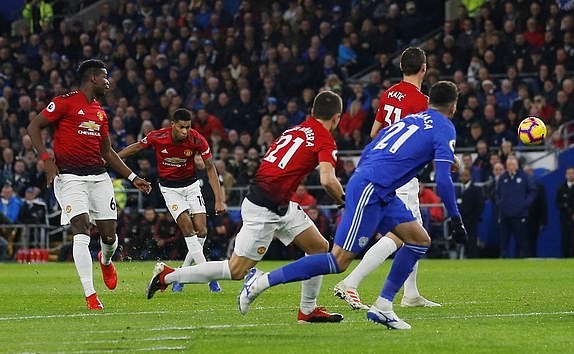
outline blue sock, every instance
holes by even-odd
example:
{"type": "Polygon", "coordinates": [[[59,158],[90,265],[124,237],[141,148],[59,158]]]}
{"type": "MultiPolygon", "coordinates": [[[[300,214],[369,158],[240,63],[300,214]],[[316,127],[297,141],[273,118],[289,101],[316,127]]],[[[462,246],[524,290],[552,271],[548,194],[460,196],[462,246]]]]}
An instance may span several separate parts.
{"type": "Polygon", "coordinates": [[[268,278],[270,286],[308,279],[318,275],[341,273],[340,272],[338,265],[332,253],[321,253],[303,257],[298,260],[269,273],[268,278]]]}
{"type": "Polygon", "coordinates": [[[406,244],[396,253],[390,272],[386,280],[383,288],[380,294],[380,296],[392,302],[398,291],[403,285],[405,281],[412,271],[416,262],[423,257],[429,247],[404,243],[406,244]]]}

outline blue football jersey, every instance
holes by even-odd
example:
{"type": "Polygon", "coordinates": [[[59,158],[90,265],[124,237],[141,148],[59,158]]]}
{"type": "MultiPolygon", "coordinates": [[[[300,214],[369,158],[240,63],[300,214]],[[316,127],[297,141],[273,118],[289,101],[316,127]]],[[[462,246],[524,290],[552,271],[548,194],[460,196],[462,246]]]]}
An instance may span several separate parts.
{"type": "Polygon", "coordinates": [[[363,178],[381,186],[391,192],[402,186],[418,174],[425,165],[432,161],[446,161],[452,163],[454,159],[454,152],[456,137],[456,133],[453,123],[445,116],[433,109],[429,109],[423,112],[409,115],[392,125],[382,130],[374,140],[365,147],[355,172],[363,178]]]}

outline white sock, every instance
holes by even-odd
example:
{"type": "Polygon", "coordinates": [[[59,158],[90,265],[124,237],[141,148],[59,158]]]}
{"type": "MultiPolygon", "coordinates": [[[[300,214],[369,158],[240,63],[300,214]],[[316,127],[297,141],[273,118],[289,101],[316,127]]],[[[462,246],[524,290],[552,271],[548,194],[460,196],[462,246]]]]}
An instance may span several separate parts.
{"type": "Polygon", "coordinates": [[[198,237],[198,241],[199,243],[202,247],[203,248],[206,241],[206,237],[198,237]]]}
{"type": "Polygon", "coordinates": [[[406,280],[405,279],[404,288],[404,294],[403,296],[410,298],[415,298],[419,296],[420,296],[419,289],[418,291],[417,284],[417,273],[419,261],[414,266],[413,270],[406,280]]]}
{"type": "Polygon", "coordinates": [[[90,236],[83,234],[75,234],[73,240],[73,254],[74,262],[84,290],[85,296],[89,296],[95,293],[93,282],[92,257],[89,250],[90,236]]]}
{"type": "Polygon", "coordinates": [[[307,315],[311,313],[317,306],[317,298],[319,294],[323,277],[322,274],[303,281],[301,283],[301,296],[300,309],[302,313],[307,315]]]}
{"type": "Polygon", "coordinates": [[[103,243],[102,239],[100,239],[100,242],[102,254],[102,263],[105,265],[109,265],[116,250],[118,245],[118,239],[116,234],[115,236],[115,240],[112,245],[103,243]]]}
{"type": "Polygon", "coordinates": [[[371,273],[385,261],[397,248],[396,243],[388,237],[382,237],[366,252],[361,261],[343,281],[346,286],[356,289],[364,278],[371,273]]]}
{"type": "Polygon", "coordinates": [[[380,296],[376,299],[375,306],[376,307],[381,310],[385,311],[389,311],[393,310],[393,306],[392,302],[380,296]]]}
{"type": "Polygon", "coordinates": [[[213,280],[231,280],[231,275],[229,267],[229,260],[217,261],[206,262],[192,266],[175,269],[175,271],[165,276],[165,282],[168,284],[175,282],[186,283],[207,283],[213,280]]]}
{"type": "Polygon", "coordinates": [[[195,234],[194,236],[185,237],[186,242],[188,250],[182,267],[189,267],[194,261],[198,265],[207,261],[203,253],[203,248],[199,241],[198,242],[198,238],[195,234]]]}

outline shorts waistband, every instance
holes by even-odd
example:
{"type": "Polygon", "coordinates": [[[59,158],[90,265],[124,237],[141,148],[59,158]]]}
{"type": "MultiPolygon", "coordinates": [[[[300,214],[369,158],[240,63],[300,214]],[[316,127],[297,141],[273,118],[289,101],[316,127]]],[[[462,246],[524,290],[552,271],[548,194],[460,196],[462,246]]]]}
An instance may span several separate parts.
{"type": "Polygon", "coordinates": [[[197,181],[197,177],[193,177],[193,178],[182,180],[170,180],[159,178],[159,184],[164,187],[173,188],[181,188],[189,186],[197,181]]]}
{"type": "Polygon", "coordinates": [[[106,169],[102,166],[95,166],[95,167],[73,168],[61,168],[60,167],[59,172],[63,174],[71,174],[79,176],[98,175],[99,175],[106,172],[106,169]]]}
{"type": "Polygon", "coordinates": [[[280,216],[284,216],[288,210],[289,204],[285,205],[277,205],[277,203],[268,198],[265,193],[260,187],[256,185],[252,185],[246,197],[249,200],[253,203],[259,206],[264,207],[277,214],[280,216]]]}

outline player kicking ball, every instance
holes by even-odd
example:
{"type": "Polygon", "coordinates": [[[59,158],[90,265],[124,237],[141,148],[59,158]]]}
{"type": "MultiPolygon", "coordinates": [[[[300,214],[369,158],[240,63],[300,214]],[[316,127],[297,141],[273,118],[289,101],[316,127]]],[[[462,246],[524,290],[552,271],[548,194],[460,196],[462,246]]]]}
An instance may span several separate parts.
{"type": "MultiPolygon", "coordinates": [[[[146,148],[154,147],[158,169],[160,190],[165,200],[167,208],[183,234],[188,250],[183,267],[189,266],[194,262],[198,264],[207,262],[202,249],[207,236],[207,229],[206,208],[200,188],[200,184],[195,171],[195,157],[198,153],[204,162],[206,167],[209,183],[215,194],[215,214],[225,213],[225,206],[217,172],[213,164],[210,148],[205,138],[198,132],[191,128],[191,112],[186,109],[181,108],[174,111],[170,118],[170,127],[152,131],[144,138],[120,151],[118,155],[122,158],[126,158],[146,148]]],[[[222,292],[217,280],[209,283],[210,292],[222,292]]],[[[182,285],[177,289],[181,292],[182,285]]]]}
{"type": "MultiPolygon", "coordinates": [[[[297,187],[305,176],[319,166],[321,184],[328,194],[338,203],[343,203],[343,189],[335,174],[337,148],[332,133],[338,125],[342,110],[342,100],[338,95],[330,91],[323,91],[315,97],[310,117],[303,123],[287,130],[273,142],[263,159],[255,177],[255,181],[242,203],[241,210],[243,225],[236,237],[234,252],[229,260],[208,262],[189,267],[174,269],[162,263],[156,265],[153,276],[147,288],[147,296],[149,300],[158,290],[164,291],[168,285],[175,282],[188,283],[203,283],[214,280],[224,279],[243,280],[248,271],[262,259],[275,236],[286,245],[293,243],[308,254],[325,254],[329,248],[328,243],[301,207],[290,200],[297,187]]],[[[342,315],[328,312],[316,302],[323,276],[307,277],[302,284],[302,292],[299,312],[297,317],[299,322],[339,322],[344,319],[342,315]]]]}
{"type": "Polygon", "coordinates": [[[364,150],[357,168],[346,186],[346,208],[336,233],[332,252],[307,256],[269,273],[265,273],[255,269],[250,270],[239,296],[239,309],[242,314],[246,314],[251,304],[264,290],[277,285],[311,278],[319,275],[339,273],[345,271],[356,255],[364,249],[376,231],[384,234],[392,230],[405,244],[397,253],[380,295],[367,313],[367,319],[392,329],[411,329],[410,325],[398,317],[393,310],[392,302],[416,263],[427,251],[431,241],[426,231],[416,220],[412,213],[396,195],[395,190],[411,179],[427,164],[435,160],[437,188],[451,218],[452,235],[457,242],[465,242],[466,234],[456,203],[454,187],[450,174],[450,167],[453,162],[456,135],[454,126],[450,120],[455,112],[458,92],[453,82],[441,81],[431,87],[429,110],[408,116],[382,131],[364,150]]]}

